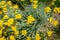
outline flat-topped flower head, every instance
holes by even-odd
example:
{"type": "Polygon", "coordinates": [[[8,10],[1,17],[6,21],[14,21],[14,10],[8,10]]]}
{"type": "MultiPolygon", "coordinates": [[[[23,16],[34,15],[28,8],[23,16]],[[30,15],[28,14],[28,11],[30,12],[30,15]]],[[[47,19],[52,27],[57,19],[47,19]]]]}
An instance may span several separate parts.
{"type": "Polygon", "coordinates": [[[53,33],[50,29],[50,31],[47,31],[47,35],[50,37],[51,37],[53,33]]]}
{"type": "Polygon", "coordinates": [[[27,34],[27,31],[26,30],[22,30],[22,35],[26,36],[25,35],[27,34]]]}
{"type": "Polygon", "coordinates": [[[38,34],[37,33],[35,37],[36,39],[37,40],[41,40],[41,36],[38,34]]]}
{"type": "Polygon", "coordinates": [[[7,11],[7,7],[3,7],[2,9],[5,14],[7,11]]]}
{"type": "Polygon", "coordinates": [[[57,26],[58,24],[58,20],[54,20],[54,22],[53,20],[51,24],[54,26],[57,26]]]}
{"type": "Polygon", "coordinates": [[[27,18],[27,24],[30,24],[34,22],[35,20],[35,18],[31,15],[30,14],[27,18]]]}
{"type": "Polygon", "coordinates": [[[4,5],[6,2],[5,1],[1,1],[0,4],[0,5],[4,5]]]}
{"type": "Polygon", "coordinates": [[[2,11],[0,11],[0,16],[2,13],[2,11]]]}
{"type": "Polygon", "coordinates": [[[4,20],[0,20],[0,27],[2,27],[4,22],[4,20]]]}
{"type": "Polygon", "coordinates": [[[25,40],[31,40],[31,37],[27,37],[27,39],[25,40]]]}
{"type": "Polygon", "coordinates": [[[10,40],[15,40],[15,37],[12,35],[8,36],[10,37],[10,40]]]}
{"type": "Polygon", "coordinates": [[[12,19],[11,17],[10,20],[9,18],[7,22],[5,22],[5,25],[9,26],[13,25],[14,21],[13,17],[12,19]]]}
{"type": "Polygon", "coordinates": [[[49,11],[50,13],[51,9],[50,7],[46,7],[45,6],[44,11],[48,13],[49,11]]]}
{"type": "Polygon", "coordinates": [[[3,19],[5,19],[9,18],[8,15],[4,15],[3,19]]]}
{"type": "Polygon", "coordinates": [[[13,8],[18,9],[18,5],[17,4],[13,6],[13,8]]]}
{"type": "Polygon", "coordinates": [[[37,9],[38,8],[38,4],[34,4],[33,3],[32,8],[37,9]]]}
{"type": "Polygon", "coordinates": [[[6,3],[11,6],[13,4],[11,3],[13,2],[9,1],[6,3]]]}
{"type": "Polygon", "coordinates": [[[25,0],[19,0],[22,1],[27,1],[25,0]]]}
{"type": "Polygon", "coordinates": [[[4,37],[0,37],[0,40],[6,40],[6,38],[4,37]]]}
{"type": "Polygon", "coordinates": [[[49,20],[50,24],[54,19],[53,17],[50,17],[49,20]]]}
{"type": "Polygon", "coordinates": [[[60,7],[56,7],[52,10],[56,13],[60,13],[60,7]]]}
{"type": "Polygon", "coordinates": [[[15,19],[21,19],[22,17],[22,15],[20,14],[16,14],[15,17],[15,19]]]}

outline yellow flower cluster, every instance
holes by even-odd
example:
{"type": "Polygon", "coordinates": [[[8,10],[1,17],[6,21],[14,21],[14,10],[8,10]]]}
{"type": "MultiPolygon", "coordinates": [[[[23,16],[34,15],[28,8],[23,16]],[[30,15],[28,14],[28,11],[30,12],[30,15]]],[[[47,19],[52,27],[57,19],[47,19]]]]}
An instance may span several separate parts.
{"type": "Polygon", "coordinates": [[[31,37],[27,37],[27,39],[25,40],[31,40],[31,37]]]}
{"type": "Polygon", "coordinates": [[[50,7],[46,7],[45,9],[44,7],[44,11],[48,13],[49,11],[50,13],[51,9],[50,7]]]}
{"type": "Polygon", "coordinates": [[[41,40],[41,38],[39,34],[36,34],[35,38],[37,39],[35,40],[41,40]]]}
{"type": "Polygon", "coordinates": [[[9,18],[8,15],[4,15],[3,19],[5,19],[9,18]]]}
{"type": "Polygon", "coordinates": [[[20,14],[16,14],[15,17],[15,19],[21,19],[22,17],[22,15],[20,14]]]}
{"type": "Polygon", "coordinates": [[[25,35],[27,34],[27,31],[26,30],[22,30],[22,35],[26,36],[25,35]]]}
{"type": "Polygon", "coordinates": [[[1,37],[0,40],[6,40],[5,37],[1,37]]]}
{"type": "Polygon", "coordinates": [[[9,26],[13,25],[14,21],[14,19],[13,18],[9,18],[9,19],[6,23],[5,21],[5,25],[9,26]]]}
{"type": "Polygon", "coordinates": [[[0,20],[0,27],[4,26],[3,25],[4,20],[0,20]]]}
{"type": "Polygon", "coordinates": [[[51,37],[53,33],[50,29],[48,32],[47,30],[47,34],[50,38],[51,37]]]}
{"type": "Polygon", "coordinates": [[[16,33],[14,34],[18,36],[19,32],[16,27],[17,26],[11,26],[11,29],[16,33]]]}
{"type": "Polygon", "coordinates": [[[60,7],[55,7],[53,11],[56,13],[60,13],[60,7]]]}
{"type": "Polygon", "coordinates": [[[52,17],[50,17],[49,21],[53,26],[57,26],[58,24],[58,20],[54,20],[54,18],[52,17]]]}
{"type": "Polygon", "coordinates": [[[53,6],[56,0],[52,0],[51,6],[52,4],[53,6]]]}
{"type": "Polygon", "coordinates": [[[17,9],[18,7],[18,5],[14,5],[13,8],[17,9]]]}
{"type": "Polygon", "coordinates": [[[12,3],[13,2],[9,1],[8,0],[7,5],[12,5],[12,3]]]}
{"type": "Polygon", "coordinates": [[[33,3],[32,6],[35,10],[38,6],[37,2],[38,4],[38,0],[29,0],[33,3]]]}
{"type": "Polygon", "coordinates": [[[15,37],[12,35],[10,35],[10,40],[15,40],[15,37]]]}
{"type": "Polygon", "coordinates": [[[27,24],[30,24],[34,22],[35,20],[35,18],[31,15],[30,14],[27,18],[27,24]]]}
{"type": "Polygon", "coordinates": [[[27,1],[25,0],[19,0],[22,1],[27,1]]]}

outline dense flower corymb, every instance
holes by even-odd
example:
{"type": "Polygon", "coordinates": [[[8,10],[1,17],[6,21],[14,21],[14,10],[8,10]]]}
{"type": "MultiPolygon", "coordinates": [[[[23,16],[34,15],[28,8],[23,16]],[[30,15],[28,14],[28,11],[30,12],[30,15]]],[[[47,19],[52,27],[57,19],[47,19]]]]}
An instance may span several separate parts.
{"type": "Polygon", "coordinates": [[[27,31],[26,30],[22,30],[22,35],[26,36],[25,35],[27,34],[27,31]]]}
{"type": "Polygon", "coordinates": [[[12,35],[10,35],[10,40],[15,40],[15,37],[12,35]]]}
{"type": "Polygon", "coordinates": [[[35,18],[31,15],[30,14],[27,18],[27,24],[30,24],[34,22],[35,20],[35,18]]]}
{"type": "Polygon", "coordinates": [[[35,34],[37,35],[35,36],[36,40],[40,40],[41,38],[39,34],[35,34]]]}
{"type": "Polygon", "coordinates": [[[5,19],[9,18],[8,15],[4,15],[3,19],[5,19]]]}
{"type": "Polygon", "coordinates": [[[54,18],[52,17],[50,17],[49,21],[53,26],[57,26],[58,24],[58,20],[54,20],[54,18]]]}
{"type": "Polygon", "coordinates": [[[52,36],[53,32],[51,30],[46,32],[48,33],[47,34],[49,37],[52,36]]]}
{"type": "Polygon", "coordinates": [[[38,4],[33,4],[32,6],[35,10],[38,6],[38,4]]]}
{"type": "Polygon", "coordinates": [[[15,17],[15,19],[21,19],[22,17],[22,15],[20,14],[16,14],[15,17]]]}
{"type": "Polygon", "coordinates": [[[50,7],[46,7],[45,9],[44,7],[44,11],[48,13],[49,11],[50,13],[51,9],[50,7]]]}
{"type": "Polygon", "coordinates": [[[6,40],[5,37],[1,37],[0,40],[6,40]]]}
{"type": "Polygon", "coordinates": [[[58,25],[58,21],[57,20],[53,20],[55,21],[51,21],[53,22],[51,23],[53,26],[57,26],[58,25]]]}
{"type": "Polygon", "coordinates": [[[11,6],[13,4],[11,3],[13,2],[9,1],[6,3],[11,6]]]}
{"type": "Polygon", "coordinates": [[[12,18],[11,18],[6,22],[4,23],[5,25],[10,26],[14,23],[14,19],[12,18]]]}
{"type": "Polygon", "coordinates": [[[31,40],[31,37],[27,37],[27,39],[25,40],[31,40]]]}
{"type": "Polygon", "coordinates": [[[56,7],[52,10],[56,13],[60,13],[60,7],[56,7]]]}
{"type": "Polygon", "coordinates": [[[14,5],[13,8],[17,9],[18,7],[18,5],[14,5]]]}

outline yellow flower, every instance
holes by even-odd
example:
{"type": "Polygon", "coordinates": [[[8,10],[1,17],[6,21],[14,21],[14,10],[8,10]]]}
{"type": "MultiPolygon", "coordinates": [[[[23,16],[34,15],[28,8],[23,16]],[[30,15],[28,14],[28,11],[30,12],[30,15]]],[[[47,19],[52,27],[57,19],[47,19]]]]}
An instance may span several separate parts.
{"type": "Polygon", "coordinates": [[[33,0],[30,0],[30,2],[33,2],[33,0]]]}
{"type": "Polygon", "coordinates": [[[55,7],[53,11],[56,13],[60,13],[60,7],[55,7]]]}
{"type": "Polygon", "coordinates": [[[34,0],[33,3],[37,4],[38,2],[38,0],[34,0]]]}
{"type": "Polygon", "coordinates": [[[5,25],[10,26],[14,23],[14,19],[12,18],[10,18],[6,23],[5,21],[5,25]]]}
{"type": "Polygon", "coordinates": [[[26,36],[25,35],[27,34],[27,31],[26,30],[22,30],[22,35],[26,36]]]}
{"type": "Polygon", "coordinates": [[[0,40],[6,40],[6,38],[5,37],[1,37],[0,40]]]}
{"type": "Polygon", "coordinates": [[[22,15],[20,14],[16,14],[15,17],[15,19],[21,19],[22,17],[22,15]]]}
{"type": "Polygon", "coordinates": [[[50,24],[53,20],[53,17],[50,17],[49,20],[50,24]]]}
{"type": "Polygon", "coordinates": [[[14,5],[13,8],[17,9],[18,7],[18,5],[14,5]]]}
{"type": "Polygon", "coordinates": [[[50,13],[51,9],[50,7],[46,7],[45,9],[44,7],[44,11],[48,13],[49,11],[50,13]]]}
{"type": "Polygon", "coordinates": [[[0,20],[0,27],[2,27],[4,20],[0,20]]]}
{"type": "Polygon", "coordinates": [[[3,8],[7,7],[7,4],[5,4],[5,6],[4,4],[2,8],[5,7],[3,8]]]}
{"type": "Polygon", "coordinates": [[[8,5],[12,5],[12,2],[10,1],[7,2],[8,5]]]}
{"type": "Polygon", "coordinates": [[[16,30],[15,33],[16,37],[17,35],[18,37],[19,31],[16,30]]]}
{"type": "Polygon", "coordinates": [[[11,26],[11,28],[15,33],[16,36],[17,34],[18,36],[19,32],[16,27],[17,26],[11,26]]]}
{"type": "Polygon", "coordinates": [[[53,32],[51,30],[46,32],[48,33],[47,34],[49,37],[52,36],[53,32]]]}
{"type": "Polygon", "coordinates": [[[27,24],[33,23],[35,20],[35,18],[31,15],[30,14],[27,18],[27,24]]]}
{"type": "Polygon", "coordinates": [[[9,18],[8,15],[4,15],[3,19],[5,19],[9,18]]]}
{"type": "Polygon", "coordinates": [[[60,13],[60,6],[58,9],[58,13],[60,13]]]}
{"type": "Polygon", "coordinates": [[[32,6],[35,10],[38,6],[38,4],[33,4],[32,6]]]}
{"type": "Polygon", "coordinates": [[[25,40],[31,40],[31,37],[27,37],[27,39],[25,40]]]}
{"type": "Polygon", "coordinates": [[[23,1],[27,1],[25,0],[20,0],[23,1]]]}
{"type": "Polygon", "coordinates": [[[16,28],[16,26],[11,26],[12,30],[14,31],[18,30],[16,28]]]}
{"type": "Polygon", "coordinates": [[[52,2],[52,5],[54,5],[54,2],[52,2]]]}
{"type": "Polygon", "coordinates": [[[12,30],[16,33],[14,34],[17,35],[19,34],[19,32],[16,27],[17,26],[11,26],[12,30]]]}
{"type": "Polygon", "coordinates": [[[38,4],[38,0],[30,0],[30,2],[32,2],[36,4],[37,2],[38,4]]]}
{"type": "Polygon", "coordinates": [[[15,40],[14,36],[12,34],[10,37],[10,40],[15,40]]]}
{"type": "Polygon", "coordinates": [[[55,21],[51,21],[53,22],[51,23],[53,26],[57,26],[58,25],[58,21],[57,20],[53,20],[55,21]]]}
{"type": "Polygon", "coordinates": [[[53,11],[56,13],[57,13],[59,9],[56,7],[55,7],[53,11]]]}
{"type": "Polygon", "coordinates": [[[35,38],[36,36],[36,40],[40,40],[41,38],[39,34],[36,34],[35,38]]]}
{"type": "Polygon", "coordinates": [[[5,1],[1,1],[0,4],[3,5],[5,4],[5,1]]]}
{"type": "Polygon", "coordinates": [[[4,13],[7,12],[7,8],[5,7],[2,8],[4,13]]]}
{"type": "Polygon", "coordinates": [[[2,31],[4,30],[0,29],[0,35],[2,35],[2,31]]]}
{"type": "Polygon", "coordinates": [[[2,14],[2,11],[0,11],[0,14],[2,14]]]}

